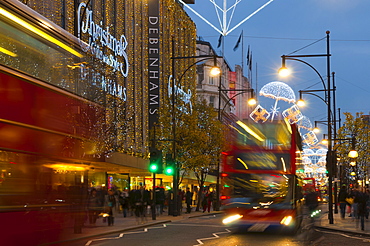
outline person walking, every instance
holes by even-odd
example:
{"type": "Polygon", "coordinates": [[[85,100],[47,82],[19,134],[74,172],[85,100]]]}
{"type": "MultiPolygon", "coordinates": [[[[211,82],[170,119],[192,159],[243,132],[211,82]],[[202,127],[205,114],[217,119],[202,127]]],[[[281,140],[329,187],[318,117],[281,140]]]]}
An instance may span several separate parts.
{"type": "Polygon", "coordinates": [[[164,213],[165,194],[164,188],[160,187],[156,187],[155,190],[156,202],[155,206],[156,210],[156,215],[162,215],[163,211],[164,213]]]}
{"type": "Polygon", "coordinates": [[[346,190],[346,186],[344,185],[342,185],[338,194],[338,200],[340,208],[340,211],[341,219],[345,219],[345,216],[347,204],[346,198],[348,198],[348,194],[346,190]]]}
{"type": "Polygon", "coordinates": [[[193,199],[192,203],[193,205],[197,205],[198,197],[198,193],[199,189],[198,191],[197,187],[194,187],[193,192],[193,194],[192,201],[193,199]]]}
{"type": "Polygon", "coordinates": [[[360,196],[360,192],[358,187],[356,186],[351,192],[349,196],[349,197],[353,199],[353,204],[351,206],[351,214],[352,220],[356,220],[357,223],[359,218],[358,209],[358,203],[360,196]]]}
{"type": "Polygon", "coordinates": [[[186,190],[185,196],[185,200],[187,207],[187,211],[185,212],[190,214],[191,212],[191,208],[192,202],[193,192],[191,192],[189,187],[187,187],[186,190]]]}
{"type": "Polygon", "coordinates": [[[307,205],[310,214],[316,209],[318,205],[317,194],[315,190],[314,189],[310,189],[305,198],[306,202],[306,207],[307,205]]]}
{"type": "Polygon", "coordinates": [[[369,198],[367,197],[366,193],[360,190],[359,190],[354,199],[357,204],[358,213],[356,219],[356,226],[358,226],[358,220],[360,220],[361,230],[364,231],[364,222],[367,210],[367,202],[369,198]]]}
{"type": "Polygon", "coordinates": [[[367,219],[369,218],[370,206],[370,193],[369,189],[366,189],[365,194],[367,198],[366,207],[366,211],[365,218],[367,219]]]}
{"type": "Polygon", "coordinates": [[[108,219],[108,226],[113,226],[114,224],[114,218],[118,211],[117,207],[118,205],[117,199],[115,193],[114,195],[114,191],[110,189],[105,197],[105,212],[109,215],[107,219],[108,219]]]}
{"type": "Polygon", "coordinates": [[[87,207],[89,220],[89,224],[92,226],[94,226],[96,225],[96,221],[100,212],[101,212],[102,208],[102,202],[100,198],[97,194],[97,190],[94,188],[93,188],[90,193],[89,197],[88,198],[87,207]]]}
{"type": "Polygon", "coordinates": [[[150,205],[150,192],[146,190],[144,186],[141,186],[140,189],[136,190],[134,194],[135,209],[135,213],[138,225],[140,222],[140,218],[142,224],[147,220],[146,215],[146,210],[149,203],[150,205]]]}
{"type": "Polygon", "coordinates": [[[206,211],[210,212],[211,204],[212,206],[213,196],[213,192],[207,191],[204,197],[203,202],[203,214],[206,211]]]}
{"type": "Polygon", "coordinates": [[[127,217],[127,213],[129,206],[129,202],[128,193],[126,192],[122,192],[119,197],[119,202],[121,206],[123,214],[123,217],[127,217]]]}

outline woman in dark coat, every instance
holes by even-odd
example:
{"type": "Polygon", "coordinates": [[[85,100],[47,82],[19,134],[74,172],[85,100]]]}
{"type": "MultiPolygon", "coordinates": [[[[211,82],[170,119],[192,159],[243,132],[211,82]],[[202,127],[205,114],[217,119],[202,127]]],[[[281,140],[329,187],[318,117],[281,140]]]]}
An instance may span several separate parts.
{"type": "Polygon", "coordinates": [[[338,201],[340,205],[340,210],[341,218],[344,219],[345,217],[346,206],[347,206],[346,198],[348,198],[348,194],[346,190],[346,187],[344,186],[343,185],[340,189],[339,193],[338,194],[338,201]]]}

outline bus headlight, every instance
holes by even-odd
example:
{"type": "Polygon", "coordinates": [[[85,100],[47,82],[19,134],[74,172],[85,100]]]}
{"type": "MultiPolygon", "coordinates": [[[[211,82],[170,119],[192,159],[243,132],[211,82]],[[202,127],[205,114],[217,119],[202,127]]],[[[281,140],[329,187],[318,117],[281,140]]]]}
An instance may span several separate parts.
{"type": "Polygon", "coordinates": [[[239,214],[235,214],[237,215],[233,215],[228,217],[224,219],[223,219],[222,223],[223,221],[223,224],[228,224],[237,220],[241,219],[243,216],[239,214]]]}
{"type": "Polygon", "coordinates": [[[286,216],[281,220],[280,224],[287,225],[285,226],[291,225],[289,224],[293,221],[293,217],[291,216],[286,216]]]}

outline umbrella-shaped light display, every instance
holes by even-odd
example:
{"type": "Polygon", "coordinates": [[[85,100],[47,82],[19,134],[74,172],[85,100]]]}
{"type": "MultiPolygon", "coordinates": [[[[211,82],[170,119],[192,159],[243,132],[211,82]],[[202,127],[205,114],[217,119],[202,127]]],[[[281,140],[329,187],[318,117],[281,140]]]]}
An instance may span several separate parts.
{"type": "Polygon", "coordinates": [[[313,128],[312,124],[310,120],[307,116],[304,116],[300,119],[302,120],[299,120],[297,124],[299,128],[299,131],[302,133],[300,134],[305,134],[301,131],[312,131],[313,129],[313,128]]]}
{"type": "Polygon", "coordinates": [[[291,87],[286,84],[282,82],[274,81],[276,82],[271,82],[267,84],[262,87],[259,93],[262,96],[274,99],[276,100],[272,109],[272,116],[271,121],[273,121],[274,117],[278,113],[278,109],[277,104],[280,99],[289,103],[294,103],[296,100],[294,92],[291,87]]]}
{"type": "Polygon", "coordinates": [[[300,134],[301,135],[303,139],[303,143],[308,145],[309,146],[315,145],[318,141],[316,134],[312,131],[313,129],[312,124],[309,118],[305,116],[303,116],[297,123],[300,134]]]}

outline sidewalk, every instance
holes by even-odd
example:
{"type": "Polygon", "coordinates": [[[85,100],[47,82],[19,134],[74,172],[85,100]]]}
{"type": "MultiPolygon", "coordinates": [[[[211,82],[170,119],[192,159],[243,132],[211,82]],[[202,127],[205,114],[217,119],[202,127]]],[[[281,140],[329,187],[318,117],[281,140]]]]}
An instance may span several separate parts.
{"type": "Polygon", "coordinates": [[[361,229],[360,222],[359,220],[357,221],[351,217],[348,217],[348,213],[346,213],[346,217],[343,219],[341,219],[339,210],[337,214],[335,214],[333,208],[333,224],[329,224],[328,213],[328,205],[324,203],[321,207],[322,211],[321,216],[315,222],[315,227],[344,232],[349,232],[364,235],[370,236],[370,218],[368,219],[365,218],[365,227],[363,232],[361,229]]]}
{"type": "Polygon", "coordinates": [[[168,223],[195,217],[206,216],[223,212],[215,211],[208,212],[194,211],[195,209],[194,207],[193,210],[189,215],[182,211],[182,214],[178,216],[168,215],[167,211],[160,215],[156,216],[156,220],[152,220],[152,214],[147,214],[143,221],[140,220],[138,221],[134,214],[133,216],[129,215],[127,217],[123,217],[123,214],[119,214],[115,217],[113,226],[108,226],[108,222],[103,222],[103,218],[99,217],[97,221],[95,226],[89,226],[87,222],[82,229],[82,233],[75,234],[73,228],[69,228],[65,230],[62,236],[63,240],[61,241],[45,244],[43,245],[53,245],[58,244],[67,245],[69,242],[79,240],[87,240],[94,237],[98,237],[106,235],[113,233],[121,233],[125,231],[133,230],[148,227],[154,225],[168,223]]]}

